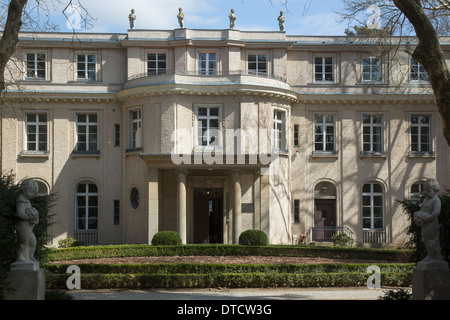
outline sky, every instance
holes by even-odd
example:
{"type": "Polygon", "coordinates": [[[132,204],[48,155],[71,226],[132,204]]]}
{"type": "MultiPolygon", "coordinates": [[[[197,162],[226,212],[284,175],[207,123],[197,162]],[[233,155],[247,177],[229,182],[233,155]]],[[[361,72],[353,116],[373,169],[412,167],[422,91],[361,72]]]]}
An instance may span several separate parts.
{"type": "MultiPolygon", "coordinates": [[[[93,27],[87,30],[82,28],[75,31],[80,32],[119,33],[126,33],[129,28],[128,16],[133,8],[136,12],[135,29],[152,29],[167,30],[179,28],[177,17],[179,7],[182,7],[185,14],[185,28],[200,29],[227,29],[229,25],[228,15],[232,7],[235,9],[236,21],[235,29],[243,31],[279,31],[277,19],[282,9],[286,18],[285,27],[286,33],[290,35],[343,35],[347,25],[338,22],[339,17],[336,13],[342,8],[342,1],[336,0],[311,0],[310,6],[306,6],[306,0],[290,0],[287,9],[282,5],[280,0],[127,0],[80,0],[82,5],[86,8],[93,19],[92,23],[93,27]]],[[[63,6],[51,13],[51,17],[59,26],[59,31],[66,32],[71,32],[67,25],[67,20],[61,12],[64,8],[63,6]]],[[[71,20],[75,16],[71,11],[65,11],[71,20]]],[[[75,5],[78,1],[73,1],[75,5]]]]}

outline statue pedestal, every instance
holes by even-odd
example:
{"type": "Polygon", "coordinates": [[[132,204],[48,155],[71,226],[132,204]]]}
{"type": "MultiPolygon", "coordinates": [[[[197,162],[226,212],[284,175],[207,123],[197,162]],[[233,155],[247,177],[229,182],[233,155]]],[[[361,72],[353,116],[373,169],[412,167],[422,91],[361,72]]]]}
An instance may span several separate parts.
{"type": "Polygon", "coordinates": [[[4,289],[3,294],[3,300],[45,300],[45,279],[44,270],[39,268],[39,262],[25,261],[27,262],[16,262],[11,265],[11,270],[8,274],[6,280],[7,287],[11,290],[4,289]]]}
{"type": "Polygon", "coordinates": [[[414,300],[450,300],[450,275],[449,264],[444,261],[434,261],[426,262],[422,261],[417,263],[417,268],[414,269],[412,279],[412,291],[414,300]]]}

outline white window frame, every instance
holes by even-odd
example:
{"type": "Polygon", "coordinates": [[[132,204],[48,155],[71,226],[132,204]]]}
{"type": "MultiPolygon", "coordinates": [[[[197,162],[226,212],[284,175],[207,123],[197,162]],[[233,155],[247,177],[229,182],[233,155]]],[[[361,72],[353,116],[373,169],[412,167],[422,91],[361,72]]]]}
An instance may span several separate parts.
{"type": "Polygon", "coordinates": [[[201,149],[199,150],[207,149],[222,150],[223,145],[222,118],[222,112],[223,106],[219,104],[196,104],[194,107],[194,119],[195,117],[194,126],[195,133],[194,136],[194,149],[201,149]],[[204,132],[207,134],[206,139],[210,140],[211,137],[217,137],[210,134],[213,133],[210,124],[210,120],[217,120],[218,124],[218,137],[219,141],[211,143],[208,140],[206,145],[200,144],[200,139],[204,140],[206,137],[200,137],[199,134],[200,127],[199,126],[201,120],[207,120],[207,130],[204,132]],[[199,116],[199,109],[206,108],[207,110],[207,116],[199,116]],[[214,108],[218,110],[218,114],[216,117],[215,115],[211,116],[209,111],[214,108]]]}
{"type": "Polygon", "coordinates": [[[276,107],[273,107],[272,119],[273,121],[272,149],[275,152],[286,152],[287,148],[287,123],[286,125],[287,117],[287,111],[284,109],[276,107]],[[281,115],[281,120],[276,116],[281,115]]]}
{"type": "Polygon", "coordinates": [[[26,80],[43,81],[48,80],[48,62],[47,53],[46,51],[36,50],[27,50],[23,52],[24,56],[24,79],[26,80]],[[44,62],[44,77],[39,77],[38,74],[38,69],[39,71],[37,57],[39,55],[44,55],[44,59],[43,64],[44,62]],[[32,70],[34,74],[32,77],[28,76],[28,55],[32,55],[34,56],[33,63],[34,65],[32,70]]]}
{"type": "Polygon", "coordinates": [[[383,81],[383,61],[381,57],[371,56],[364,56],[361,61],[362,67],[362,82],[365,83],[382,83],[383,81]],[[377,68],[378,68],[378,78],[374,77],[374,73],[377,68]],[[368,60],[369,60],[369,64],[367,66],[364,62],[368,60]],[[369,79],[365,79],[365,75],[367,75],[368,73],[369,79]],[[374,61],[378,61],[377,65],[374,64],[374,61]],[[365,71],[365,67],[368,67],[368,71],[365,71]]]}
{"type": "Polygon", "coordinates": [[[49,113],[40,111],[24,111],[24,144],[23,149],[25,153],[36,154],[48,154],[49,150],[49,136],[50,132],[49,127],[49,113]],[[34,133],[36,140],[33,142],[37,145],[34,150],[30,150],[28,144],[29,144],[28,137],[28,127],[32,125],[35,126],[35,133],[34,133]],[[46,133],[46,140],[45,142],[46,146],[46,150],[40,150],[39,144],[41,143],[39,135],[41,134],[39,127],[45,125],[46,130],[45,135],[46,133]],[[32,122],[33,121],[28,121],[28,115],[36,115],[36,121],[32,122]],[[46,115],[46,121],[41,121],[37,118],[41,115],[46,115]]]}
{"type": "Polygon", "coordinates": [[[75,53],[74,62],[75,60],[75,77],[76,81],[97,81],[98,79],[98,59],[99,57],[97,52],[84,52],[80,51],[75,53]],[[94,78],[89,77],[89,73],[91,70],[89,69],[89,65],[94,65],[94,78]],[[84,63],[85,65],[84,69],[83,70],[79,70],[79,63],[84,63]],[[94,56],[95,60],[95,62],[89,62],[88,59],[89,56],[94,56]],[[79,60],[80,55],[84,57],[84,61],[79,61],[79,60]],[[79,77],[79,72],[83,72],[84,76],[83,77],[79,77]]]}
{"type": "Polygon", "coordinates": [[[322,154],[326,155],[327,154],[337,154],[337,123],[336,114],[331,112],[319,112],[313,114],[313,122],[312,120],[313,126],[313,153],[318,155],[322,154]],[[327,132],[326,127],[333,127],[333,150],[326,150],[327,141],[326,143],[327,132]],[[321,142],[316,142],[316,128],[319,124],[320,127],[325,127],[325,130],[322,129],[322,133],[323,141],[321,142]],[[316,125],[316,116],[323,116],[322,121],[316,125]],[[325,121],[325,116],[331,116],[333,121],[330,123],[325,121]],[[316,144],[322,143],[322,150],[316,150],[316,144]]]}
{"type": "Polygon", "coordinates": [[[201,50],[197,50],[197,74],[200,75],[215,75],[219,74],[219,54],[217,50],[213,50],[203,49],[201,50]],[[204,60],[205,62],[205,68],[201,68],[201,64],[204,60]],[[205,60],[201,59],[200,56],[201,54],[205,54],[205,60]],[[215,55],[215,60],[210,58],[211,53],[215,55]],[[210,67],[210,63],[214,63],[214,67],[210,67]]]}
{"type": "Polygon", "coordinates": [[[147,51],[146,54],[146,73],[148,76],[153,75],[160,75],[167,74],[168,72],[168,52],[166,51],[155,51],[151,50],[153,51],[147,51]],[[156,54],[156,60],[150,60],[148,56],[152,54],[156,54]],[[156,65],[156,67],[154,68],[150,68],[150,61],[154,61],[156,65]],[[161,62],[165,62],[165,68],[159,66],[160,61],[161,62]],[[165,59],[162,59],[162,56],[159,55],[165,55],[165,59]],[[150,69],[152,69],[151,73],[150,69]]]}
{"type": "Polygon", "coordinates": [[[268,76],[269,74],[269,56],[268,52],[254,51],[250,51],[248,52],[247,53],[247,74],[251,75],[268,76]],[[264,56],[265,58],[265,71],[260,71],[259,67],[260,63],[258,59],[259,56],[264,56]],[[255,68],[250,69],[250,63],[254,63],[255,64],[255,68]],[[255,56],[255,61],[250,61],[250,56],[254,56],[253,55],[255,56]]]}
{"type": "Polygon", "coordinates": [[[422,180],[418,180],[412,184],[409,190],[410,192],[410,198],[411,200],[420,201],[421,197],[422,197],[422,193],[424,189],[424,184],[425,186],[426,181],[422,180]],[[414,186],[417,186],[418,190],[417,192],[413,192],[413,190],[412,190],[414,186]]]}
{"type": "Polygon", "coordinates": [[[77,184],[75,188],[75,231],[97,231],[99,226],[99,206],[100,202],[99,195],[99,189],[97,184],[91,181],[84,181],[77,184]],[[90,229],[89,226],[90,209],[96,208],[96,229],[90,229]],[[79,222],[80,218],[79,217],[79,209],[85,209],[85,216],[84,218],[85,222],[85,227],[80,229],[79,222]],[[97,206],[91,206],[89,201],[90,197],[97,197],[97,206]],[[98,191],[95,192],[89,192],[89,185],[94,185],[98,191]],[[78,201],[79,197],[84,197],[84,205],[80,207],[78,201]],[[80,185],[85,185],[85,191],[79,193],[78,189],[80,185]]]}
{"type": "Polygon", "coordinates": [[[416,61],[411,57],[410,60],[410,82],[413,84],[428,84],[430,83],[428,74],[423,65],[416,61]],[[417,79],[412,79],[414,74],[416,78],[417,76],[417,79]],[[414,68],[418,68],[415,71],[414,68]]]}
{"type": "Polygon", "coordinates": [[[314,83],[316,83],[331,84],[336,82],[336,55],[334,54],[316,54],[314,55],[313,56],[313,79],[314,83]],[[331,80],[327,80],[325,75],[329,73],[327,72],[326,71],[326,67],[331,65],[331,70],[332,70],[331,74],[332,78],[331,80]],[[322,69],[323,70],[319,73],[318,73],[316,69],[317,69],[316,59],[321,59],[321,61],[320,65],[322,69]],[[326,59],[331,59],[331,64],[326,64],[326,59]],[[317,74],[321,74],[321,79],[316,79],[317,74]]]}
{"type": "Polygon", "coordinates": [[[76,111],[75,114],[75,147],[74,149],[76,153],[96,154],[100,153],[99,148],[100,133],[99,126],[99,113],[90,111],[76,111]],[[86,143],[86,150],[80,150],[78,145],[79,141],[78,142],[80,132],[78,127],[83,125],[87,128],[85,133],[86,137],[85,145],[86,143]],[[95,150],[90,150],[90,144],[89,139],[91,134],[96,134],[96,143],[95,150]],[[90,115],[95,115],[97,119],[95,122],[91,122],[89,118],[90,115]],[[79,121],[79,115],[86,116],[86,122],[79,121]],[[96,127],[96,133],[91,133],[91,127],[96,127]]]}
{"type": "Polygon", "coordinates": [[[385,149],[384,146],[384,135],[385,137],[384,129],[385,127],[384,114],[378,114],[364,113],[361,115],[362,135],[361,139],[362,141],[362,154],[383,154],[385,149]],[[379,128],[380,132],[380,150],[374,150],[375,141],[374,143],[375,128],[379,128]],[[366,135],[364,131],[365,127],[369,129],[369,140],[367,143],[365,140],[366,135]],[[364,123],[364,117],[370,117],[370,123],[364,123]],[[380,123],[374,122],[374,117],[380,117],[380,123]],[[369,145],[369,150],[365,150],[365,145],[369,145]]]}
{"type": "Polygon", "coordinates": [[[384,201],[385,197],[384,192],[384,188],[382,184],[376,181],[369,181],[364,184],[362,189],[361,206],[362,213],[361,217],[363,230],[384,230],[385,214],[385,210],[384,201]],[[375,217],[375,208],[381,208],[381,227],[375,228],[375,219],[380,219],[379,217],[375,217]],[[375,206],[375,197],[381,197],[381,206],[375,206]],[[364,218],[364,208],[370,208],[370,216],[364,218]],[[370,228],[364,227],[364,219],[370,219],[370,228]],[[380,185],[382,192],[374,192],[374,185],[380,185]],[[369,197],[370,202],[368,205],[364,205],[364,197],[369,197]],[[370,185],[370,192],[364,192],[364,185],[370,185]]]}
{"type": "Polygon", "coordinates": [[[139,107],[137,108],[133,108],[128,110],[129,124],[129,140],[128,144],[130,150],[136,150],[141,149],[143,145],[143,141],[142,136],[143,136],[142,117],[142,109],[143,108],[139,107]],[[136,119],[133,118],[134,113],[138,113],[136,119]]]}
{"type": "Polygon", "coordinates": [[[433,136],[432,132],[433,128],[433,122],[432,115],[427,113],[410,113],[409,117],[410,127],[410,154],[414,155],[418,155],[422,154],[429,155],[433,154],[433,136]],[[427,150],[422,150],[422,142],[421,144],[423,134],[422,133],[422,128],[428,128],[428,143],[427,150]],[[417,128],[418,131],[417,136],[418,140],[416,142],[418,150],[413,150],[413,128],[417,128]],[[420,117],[428,117],[428,124],[420,124],[420,117]],[[413,115],[419,117],[417,125],[412,123],[412,119],[413,115]]]}

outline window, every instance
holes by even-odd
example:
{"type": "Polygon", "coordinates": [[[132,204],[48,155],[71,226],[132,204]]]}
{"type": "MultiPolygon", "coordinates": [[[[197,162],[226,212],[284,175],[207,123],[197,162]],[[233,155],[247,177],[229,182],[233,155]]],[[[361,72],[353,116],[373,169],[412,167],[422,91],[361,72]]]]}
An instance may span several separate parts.
{"type": "Polygon", "coordinates": [[[285,111],[280,110],[275,108],[273,118],[273,150],[276,151],[280,151],[285,150],[285,133],[286,123],[285,125],[286,120],[285,111]]]}
{"type": "Polygon", "coordinates": [[[135,210],[138,208],[140,201],[140,196],[139,191],[136,187],[132,188],[130,195],[130,205],[133,210],[135,210]]]}
{"type": "Polygon", "coordinates": [[[197,146],[208,147],[217,147],[221,146],[220,118],[220,106],[197,106],[196,110],[197,126],[197,146]]]}
{"type": "Polygon", "coordinates": [[[38,179],[34,179],[38,187],[38,195],[40,196],[49,195],[50,191],[50,189],[48,185],[44,180],[38,179]]]}
{"type": "Polygon", "coordinates": [[[120,137],[121,139],[120,130],[120,124],[115,124],[114,127],[114,142],[115,140],[114,145],[115,147],[119,147],[120,145],[120,137]]]}
{"type": "Polygon", "coordinates": [[[77,80],[84,80],[95,81],[96,79],[96,55],[94,54],[77,54],[76,56],[77,76],[77,80]]]}
{"type": "Polygon", "coordinates": [[[418,62],[412,59],[411,60],[411,70],[410,72],[411,82],[416,83],[425,82],[429,82],[429,77],[427,72],[423,66],[418,62]]]}
{"type": "Polygon", "coordinates": [[[35,152],[44,152],[48,151],[48,124],[47,120],[48,118],[47,113],[26,113],[25,116],[25,147],[26,151],[35,152]]]}
{"type": "Polygon", "coordinates": [[[314,149],[316,153],[330,153],[335,152],[335,129],[334,116],[329,114],[315,114],[314,117],[315,130],[314,141],[314,145],[315,143],[314,149]]]}
{"type": "Polygon", "coordinates": [[[334,80],[333,63],[333,58],[331,57],[315,57],[315,81],[318,82],[333,82],[334,80]]]}
{"type": "Polygon", "coordinates": [[[129,137],[129,147],[131,150],[135,150],[141,148],[142,146],[142,113],[141,109],[135,109],[129,111],[129,126],[130,130],[129,137]]]}
{"type": "Polygon", "coordinates": [[[198,55],[198,74],[203,75],[213,75],[217,74],[217,54],[214,52],[200,52],[198,55]]]}
{"type": "Polygon", "coordinates": [[[98,189],[96,185],[92,183],[80,183],[76,188],[75,210],[76,218],[76,230],[98,230],[98,189]]]}
{"type": "Polygon", "coordinates": [[[120,223],[120,200],[114,200],[114,211],[113,224],[115,225],[119,225],[120,223]]]}
{"type": "Polygon", "coordinates": [[[411,153],[415,154],[432,153],[431,142],[431,123],[429,115],[420,115],[412,114],[411,117],[411,153]]]}
{"type": "Polygon", "coordinates": [[[294,223],[299,223],[300,221],[300,201],[297,199],[295,199],[294,202],[294,223]]]}
{"type": "Polygon", "coordinates": [[[45,53],[26,53],[25,57],[26,73],[26,79],[31,80],[45,80],[46,78],[46,57],[45,53]]]}
{"type": "Polygon", "coordinates": [[[424,186],[425,182],[417,182],[412,185],[410,190],[411,200],[415,201],[420,202],[422,197],[422,191],[424,190],[424,186]]]}
{"type": "Polygon", "coordinates": [[[75,150],[80,153],[98,153],[98,115],[94,114],[76,113],[76,138],[77,138],[75,150]]]}
{"type": "Polygon", "coordinates": [[[166,53],[148,53],[147,58],[147,74],[150,75],[157,75],[166,74],[167,72],[167,57],[166,53]]]}
{"type": "Polygon", "coordinates": [[[363,131],[363,153],[383,153],[383,117],[380,115],[362,115],[363,131]]]}
{"type": "Polygon", "coordinates": [[[381,60],[380,58],[372,57],[367,57],[362,59],[363,67],[363,82],[381,82],[382,80],[381,65],[381,60]]]}
{"type": "Polygon", "coordinates": [[[298,147],[299,145],[299,126],[300,125],[296,124],[294,126],[294,139],[293,143],[295,147],[298,147]]]}
{"type": "Polygon", "coordinates": [[[268,73],[267,55],[265,54],[249,54],[248,57],[248,73],[251,74],[262,75],[266,76],[268,73]]]}
{"type": "Polygon", "coordinates": [[[381,185],[377,183],[368,183],[363,186],[362,195],[362,215],[363,229],[383,229],[383,215],[384,217],[383,208],[383,189],[381,185]]]}

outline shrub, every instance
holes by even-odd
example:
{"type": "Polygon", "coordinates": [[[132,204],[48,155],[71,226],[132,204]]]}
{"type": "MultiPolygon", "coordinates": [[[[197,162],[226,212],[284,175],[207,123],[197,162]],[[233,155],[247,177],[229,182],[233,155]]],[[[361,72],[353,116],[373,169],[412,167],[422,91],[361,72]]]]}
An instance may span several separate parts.
{"type": "Polygon", "coordinates": [[[182,243],[180,235],[176,232],[172,231],[160,231],[153,236],[151,243],[153,245],[181,245],[182,243]]]}
{"type": "Polygon", "coordinates": [[[413,300],[412,293],[411,294],[410,290],[404,289],[398,289],[396,290],[390,290],[384,291],[384,295],[379,298],[379,300],[413,300]]]}
{"type": "Polygon", "coordinates": [[[239,237],[239,244],[241,245],[262,246],[266,246],[270,243],[269,242],[267,235],[262,231],[258,230],[249,230],[242,232],[240,236],[239,237]]]}
{"type": "Polygon", "coordinates": [[[351,246],[353,243],[353,239],[349,236],[343,232],[341,232],[332,236],[332,239],[334,246],[340,246],[344,247],[351,246]]]}
{"type": "Polygon", "coordinates": [[[66,238],[68,239],[59,240],[58,243],[58,247],[61,248],[67,248],[72,247],[83,246],[84,244],[80,241],[77,240],[73,238],[66,238]]]}

